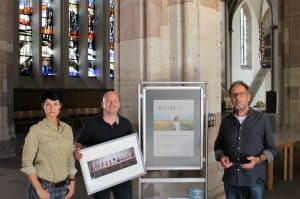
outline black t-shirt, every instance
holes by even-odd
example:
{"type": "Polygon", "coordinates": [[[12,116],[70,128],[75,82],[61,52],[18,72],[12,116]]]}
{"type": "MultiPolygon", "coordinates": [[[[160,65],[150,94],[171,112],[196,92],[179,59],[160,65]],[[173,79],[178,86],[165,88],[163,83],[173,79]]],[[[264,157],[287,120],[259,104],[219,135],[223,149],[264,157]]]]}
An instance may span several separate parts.
{"type": "Polygon", "coordinates": [[[97,116],[86,121],[81,130],[80,135],[77,141],[83,145],[87,146],[91,146],[105,142],[114,139],[131,134],[133,131],[132,125],[128,119],[119,115],[118,118],[117,122],[116,122],[112,125],[109,124],[104,121],[102,116],[97,116]]]}

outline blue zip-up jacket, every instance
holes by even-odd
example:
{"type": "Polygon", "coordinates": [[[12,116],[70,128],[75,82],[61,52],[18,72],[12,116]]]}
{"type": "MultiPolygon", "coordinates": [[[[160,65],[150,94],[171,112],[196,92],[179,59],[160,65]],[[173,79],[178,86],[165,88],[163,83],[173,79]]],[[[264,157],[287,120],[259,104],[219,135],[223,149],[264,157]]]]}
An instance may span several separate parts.
{"type": "Polygon", "coordinates": [[[268,119],[263,113],[250,109],[249,113],[241,125],[233,112],[222,119],[218,135],[215,142],[214,148],[216,160],[219,161],[222,154],[227,155],[232,163],[233,161],[233,166],[224,170],[223,181],[227,184],[235,186],[253,186],[259,178],[265,182],[266,178],[266,170],[267,162],[272,161],[277,151],[274,140],[272,129],[268,119]],[[255,165],[254,169],[242,169],[239,165],[245,163],[247,156],[256,156],[260,154],[265,154],[268,160],[255,165]]]}

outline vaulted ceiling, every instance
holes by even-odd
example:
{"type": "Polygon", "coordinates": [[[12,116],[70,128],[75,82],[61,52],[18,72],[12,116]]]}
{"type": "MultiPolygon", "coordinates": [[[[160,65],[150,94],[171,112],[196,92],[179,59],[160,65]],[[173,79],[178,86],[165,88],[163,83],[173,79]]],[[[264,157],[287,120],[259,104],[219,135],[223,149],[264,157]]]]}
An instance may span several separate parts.
{"type": "MultiPolygon", "coordinates": [[[[244,1],[246,0],[220,0],[224,2],[225,2],[228,13],[229,25],[229,29],[231,29],[231,22],[236,9],[237,9],[238,6],[244,1]]],[[[269,2],[270,5],[270,0],[266,0],[268,2],[269,2]]],[[[263,3],[264,0],[262,0],[263,3]]]]}

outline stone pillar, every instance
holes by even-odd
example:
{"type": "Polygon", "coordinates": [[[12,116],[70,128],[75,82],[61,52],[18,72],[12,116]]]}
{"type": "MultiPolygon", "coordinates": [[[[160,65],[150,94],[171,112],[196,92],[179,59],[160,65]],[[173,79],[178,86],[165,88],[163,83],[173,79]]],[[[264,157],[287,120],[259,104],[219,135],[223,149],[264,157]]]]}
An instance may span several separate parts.
{"type": "Polygon", "coordinates": [[[216,114],[216,126],[208,128],[208,198],[218,198],[220,199],[225,198],[222,179],[223,169],[219,163],[215,161],[214,148],[214,142],[217,136],[218,131],[221,119],[221,55],[221,45],[220,41],[221,37],[221,3],[217,0],[200,0],[199,25],[198,29],[199,51],[199,67],[195,74],[199,74],[199,77],[195,76],[196,80],[207,81],[208,85],[207,93],[208,99],[208,112],[216,114]]]}
{"type": "MultiPolygon", "coordinates": [[[[220,0],[148,0],[121,0],[119,3],[118,17],[120,24],[117,31],[119,34],[117,49],[118,54],[116,70],[115,85],[115,90],[120,92],[122,104],[121,113],[126,116],[138,127],[138,102],[137,95],[139,82],[144,81],[157,81],[161,82],[166,81],[208,81],[208,109],[210,113],[216,113],[218,119],[217,123],[220,123],[221,113],[221,60],[220,55],[221,51],[220,42],[220,0]]],[[[213,144],[217,134],[218,126],[209,129],[208,163],[209,167],[208,186],[210,198],[221,198],[224,193],[221,178],[223,170],[219,167],[214,158],[213,151],[213,144]]]]}
{"type": "Polygon", "coordinates": [[[1,1],[0,14],[1,23],[0,30],[0,158],[10,157],[15,155],[15,139],[13,119],[13,91],[12,87],[13,87],[11,79],[14,66],[14,60],[13,56],[14,48],[14,32],[16,31],[14,25],[15,24],[13,19],[15,14],[14,9],[14,1],[6,0],[1,1]],[[6,19],[12,19],[10,20],[4,20],[6,19]]]}
{"type": "Polygon", "coordinates": [[[283,112],[284,114],[282,118],[283,122],[284,132],[299,132],[300,129],[299,124],[299,120],[300,98],[300,81],[299,77],[300,71],[300,58],[299,60],[300,41],[299,37],[300,31],[300,2],[293,0],[290,0],[283,2],[279,5],[282,12],[280,16],[282,16],[283,20],[282,34],[283,52],[283,79],[282,83],[283,91],[281,95],[282,96],[282,102],[280,105],[284,108],[283,112]]]}

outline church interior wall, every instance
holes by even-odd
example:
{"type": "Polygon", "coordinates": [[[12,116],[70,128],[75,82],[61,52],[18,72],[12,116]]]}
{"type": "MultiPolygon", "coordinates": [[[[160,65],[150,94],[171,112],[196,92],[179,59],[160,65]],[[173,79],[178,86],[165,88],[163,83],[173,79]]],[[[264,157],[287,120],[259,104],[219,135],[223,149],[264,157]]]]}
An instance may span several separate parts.
{"type": "MultiPolygon", "coordinates": [[[[221,119],[221,83],[222,75],[221,50],[220,1],[204,0],[169,1],[165,0],[157,1],[147,1],[131,0],[129,1],[120,1],[119,17],[120,23],[118,31],[117,47],[118,51],[117,59],[116,76],[113,87],[109,84],[109,89],[114,89],[120,93],[122,104],[121,113],[133,121],[136,129],[138,125],[138,99],[137,92],[138,84],[142,81],[208,81],[208,113],[216,113],[216,126],[208,128],[208,154],[209,174],[208,185],[210,198],[219,198],[223,193],[221,177],[224,171],[214,159],[213,145],[221,119]]],[[[283,129],[295,132],[299,130],[300,90],[300,63],[298,54],[300,41],[299,37],[300,33],[300,1],[289,0],[279,3],[275,0],[271,0],[273,8],[274,24],[275,39],[274,62],[275,70],[282,72],[282,76],[273,76],[272,82],[276,77],[281,84],[276,86],[279,93],[283,129]]],[[[38,93],[52,85],[52,81],[43,83],[42,78],[33,83],[28,82],[24,84],[20,83],[11,69],[16,67],[16,52],[17,48],[15,30],[14,20],[2,20],[3,22],[0,28],[0,124],[1,131],[0,136],[0,149],[4,149],[5,153],[2,157],[11,155],[14,151],[10,151],[3,143],[15,137],[14,130],[14,110],[22,110],[39,109],[39,103],[32,98],[38,99],[38,93]]],[[[77,84],[64,79],[56,82],[54,87],[66,93],[66,98],[69,103],[65,102],[66,107],[91,107],[99,105],[99,99],[107,87],[103,87],[97,82],[82,82],[77,84]]],[[[2,0],[0,10],[0,19],[16,19],[13,11],[17,9],[12,0],[2,0]]],[[[238,79],[246,79],[243,75],[238,79]]]]}

